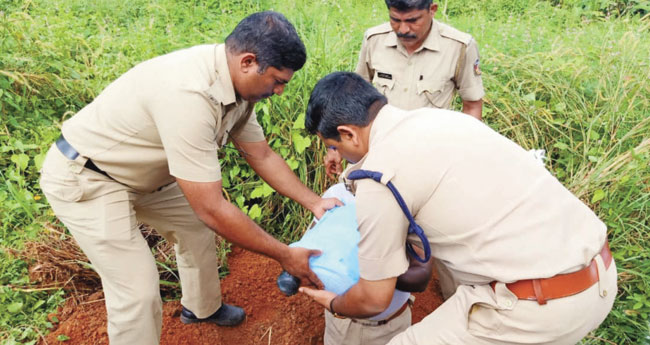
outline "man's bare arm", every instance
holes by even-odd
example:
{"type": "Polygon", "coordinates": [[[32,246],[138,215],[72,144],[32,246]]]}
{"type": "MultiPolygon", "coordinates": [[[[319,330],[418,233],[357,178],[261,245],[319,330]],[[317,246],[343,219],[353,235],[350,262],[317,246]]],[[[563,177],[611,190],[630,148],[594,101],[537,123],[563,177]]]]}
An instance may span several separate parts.
{"type": "MultiPolygon", "coordinates": [[[[409,269],[397,278],[396,288],[402,291],[411,292],[421,292],[425,290],[432,275],[433,263],[434,258],[430,258],[426,263],[422,263],[410,255],[409,256],[409,269]]],[[[419,257],[424,257],[424,251],[418,247],[414,246],[413,247],[419,257]]]]}
{"type": "Polygon", "coordinates": [[[306,294],[332,312],[331,306],[337,314],[345,316],[357,318],[366,318],[377,315],[385,310],[390,304],[395,288],[397,277],[382,280],[372,281],[361,279],[343,295],[337,295],[332,292],[301,287],[299,291],[306,294]]]}
{"type": "Polygon", "coordinates": [[[312,255],[319,255],[318,251],[301,248],[291,248],[275,239],[256,224],[251,219],[235,206],[226,200],[222,194],[222,181],[210,182],[193,182],[177,178],[177,182],[196,214],[205,224],[227,240],[246,249],[259,253],[274,259],[280,263],[283,268],[293,275],[310,282],[319,287],[323,286],[315,274],[309,269],[308,258],[312,255]]]}
{"type": "Polygon", "coordinates": [[[282,158],[270,148],[266,141],[258,142],[243,142],[239,143],[240,148],[245,152],[244,157],[257,174],[279,193],[296,201],[309,210],[319,219],[329,208],[344,205],[338,200],[333,198],[323,199],[304,185],[293,172],[282,158]]]}

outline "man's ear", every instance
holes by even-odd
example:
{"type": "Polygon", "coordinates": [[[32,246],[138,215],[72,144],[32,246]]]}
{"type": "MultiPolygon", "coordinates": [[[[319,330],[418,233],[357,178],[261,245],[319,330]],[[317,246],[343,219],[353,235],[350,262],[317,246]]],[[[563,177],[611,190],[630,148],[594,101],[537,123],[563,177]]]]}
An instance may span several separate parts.
{"type": "Polygon", "coordinates": [[[430,10],[431,16],[434,16],[438,9],[438,4],[434,2],[434,3],[431,4],[430,10]]]}
{"type": "Polygon", "coordinates": [[[244,53],[239,56],[240,64],[240,69],[243,73],[247,73],[252,70],[253,71],[257,71],[258,64],[257,63],[256,55],[252,53],[244,53]]]}
{"type": "Polygon", "coordinates": [[[336,128],[341,138],[341,140],[344,140],[352,142],[352,144],[357,145],[359,144],[359,137],[358,128],[355,126],[344,125],[340,125],[336,128]]]}

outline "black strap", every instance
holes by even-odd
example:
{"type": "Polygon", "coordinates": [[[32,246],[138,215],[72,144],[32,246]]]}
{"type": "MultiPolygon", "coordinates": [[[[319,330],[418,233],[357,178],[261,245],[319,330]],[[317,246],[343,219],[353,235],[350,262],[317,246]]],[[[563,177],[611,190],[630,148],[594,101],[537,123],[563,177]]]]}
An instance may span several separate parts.
{"type": "MultiPolygon", "coordinates": [[[[74,160],[80,155],[78,151],[71,146],[67,141],[61,133],[60,137],[56,140],[56,146],[65,157],[71,160],[74,160]]],[[[94,171],[103,175],[109,178],[114,179],[110,175],[95,165],[95,164],[89,157],[83,166],[90,170],[94,171]]]]}
{"type": "Polygon", "coordinates": [[[61,134],[59,138],[57,139],[56,144],[56,145],[62,154],[66,157],[71,160],[75,160],[79,155],[79,154],[67,141],[62,134],[61,134]]]}
{"type": "MultiPolygon", "coordinates": [[[[425,252],[425,257],[421,258],[414,250],[412,244],[408,242],[406,244],[407,250],[412,257],[421,262],[426,263],[430,259],[431,253],[430,245],[427,238],[422,229],[415,221],[414,217],[408,209],[405,202],[400,194],[392,183],[389,180],[386,184],[394,196],[396,200],[409,222],[408,234],[414,233],[419,237],[423,245],[423,248],[425,252]]],[[[355,170],[350,173],[347,178],[351,180],[356,180],[369,178],[381,183],[382,173],[374,171],[364,170],[355,170]]]]}

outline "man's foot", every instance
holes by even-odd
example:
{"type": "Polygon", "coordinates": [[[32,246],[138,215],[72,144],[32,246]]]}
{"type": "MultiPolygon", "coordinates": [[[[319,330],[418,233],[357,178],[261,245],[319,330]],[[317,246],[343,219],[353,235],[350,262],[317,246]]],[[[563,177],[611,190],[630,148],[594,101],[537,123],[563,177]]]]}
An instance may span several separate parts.
{"type": "Polygon", "coordinates": [[[239,307],[223,303],[222,305],[215,313],[208,317],[200,319],[195,316],[193,312],[183,307],[180,318],[182,323],[187,324],[202,322],[211,322],[221,326],[235,326],[241,323],[245,319],[246,315],[243,309],[239,307]]]}

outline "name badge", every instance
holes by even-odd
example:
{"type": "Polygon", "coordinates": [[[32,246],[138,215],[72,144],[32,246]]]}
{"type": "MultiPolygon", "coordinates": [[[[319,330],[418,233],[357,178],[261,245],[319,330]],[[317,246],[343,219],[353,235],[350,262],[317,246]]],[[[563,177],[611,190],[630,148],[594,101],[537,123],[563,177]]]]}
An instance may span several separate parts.
{"type": "Polygon", "coordinates": [[[392,75],[387,73],[379,72],[377,74],[379,78],[383,78],[385,79],[392,80],[392,75]]]}

